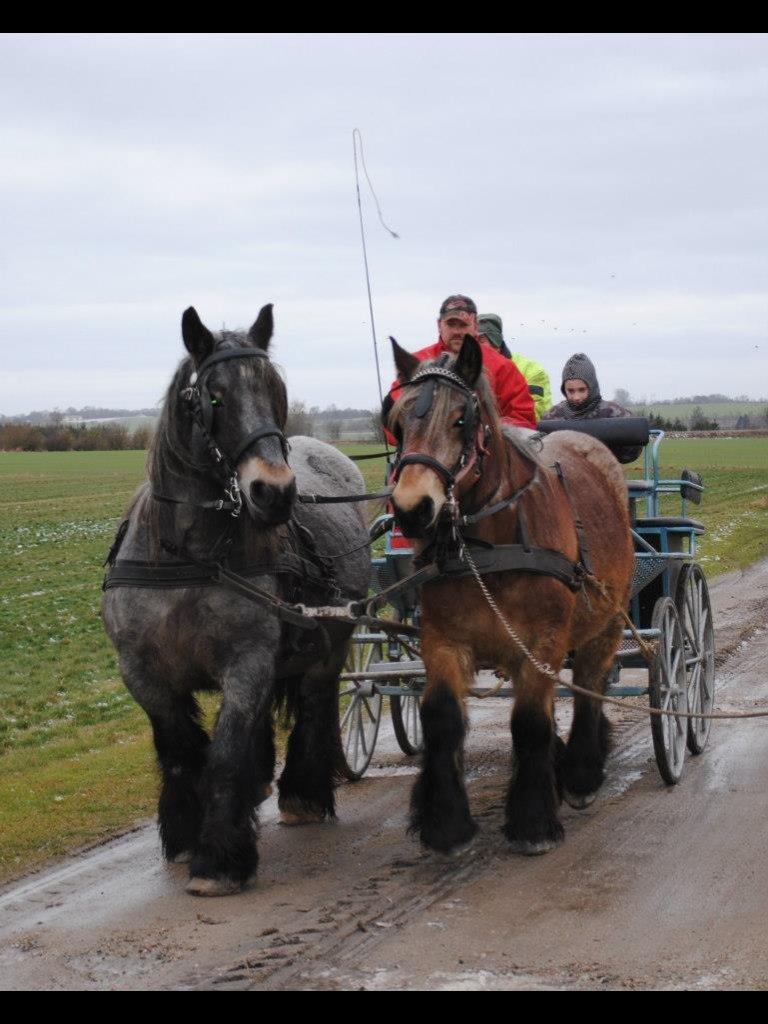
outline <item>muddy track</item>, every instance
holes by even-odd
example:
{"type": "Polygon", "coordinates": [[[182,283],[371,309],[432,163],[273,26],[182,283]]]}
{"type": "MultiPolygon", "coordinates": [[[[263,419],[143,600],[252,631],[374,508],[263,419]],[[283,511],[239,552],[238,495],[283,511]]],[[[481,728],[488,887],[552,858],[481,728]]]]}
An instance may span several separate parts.
{"type": "MultiPolygon", "coordinates": [[[[763,924],[768,912],[768,786],[768,723],[715,724],[705,755],[688,761],[680,785],[667,790],[656,773],[647,718],[637,719],[626,709],[609,708],[615,739],[605,788],[587,812],[562,808],[567,841],[544,858],[510,856],[500,832],[508,767],[508,700],[495,698],[473,703],[467,762],[471,807],[482,828],[472,848],[451,861],[425,853],[405,831],[408,797],[416,768],[397,751],[391,731],[383,728],[373,768],[360,783],[340,789],[338,823],[288,828],[279,825],[273,799],[262,807],[259,883],[240,895],[211,901],[184,895],[185,868],[163,865],[153,824],[0,889],[0,986],[5,989],[570,988],[747,988],[768,986],[768,961],[763,924]]],[[[768,706],[768,562],[720,579],[712,587],[718,647],[718,707],[724,710],[768,706]]],[[[562,699],[556,711],[561,732],[568,728],[570,702],[562,699]]]]}

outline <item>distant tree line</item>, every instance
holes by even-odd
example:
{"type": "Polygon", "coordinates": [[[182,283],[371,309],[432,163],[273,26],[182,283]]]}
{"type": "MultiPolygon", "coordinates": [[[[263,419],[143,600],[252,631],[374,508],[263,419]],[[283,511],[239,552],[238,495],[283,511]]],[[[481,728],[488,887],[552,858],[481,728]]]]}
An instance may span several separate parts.
{"type": "Polygon", "coordinates": [[[25,423],[5,422],[0,427],[0,451],[50,451],[139,450],[148,448],[153,432],[149,426],[143,426],[131,432],[124,425],[116,423],[97,424],[89,427],[82,424],[71,425],[59,423],[40,426],[25,423]]]}
{"type": "Polygon", "coordinates": [[[334,406],[321,410],[316,405],[307,409],[305,403],[298,400],[290,402],[285,432],[287,436],[301,435],[318,437],[333,442],[337,442],[351,435],[360,440],[383,440],[380,413],[378,409],[371,410],[352,408],[339,409],[334,406]]]}
{"type": "MultiPolygon", "coordinates": [[[[731,397],[717,393],[706,395],[695,395],[687,397],[676,397],[672,399],[665,400],[665,404],[695,404],[699,405],[711,403],[740,403],[754,401],[746,395],[742,395],[735,397],[731,397]]],[[[768,399],[764,398],[756,400],[761,403],[766,403],[768,399]]]]}
{"type": "Polygon", "coordinates": [[[667,431],[699,431],[768,429],[768,403],[761,408],[759,403],[766,403],[765,399],[756,401],[742,395],[734,399],[719,394],[699,395],[687,398],[678,398],[649,403],[656,408],[696,403],[686,419],[681,416],[663,415],[658,411],[650,411],[644,401],[634,402],[626,389],[618,388],[614,394],[614,400],[630,409],[634,415],[647,417],[652,428],[658,428],[667,431]],[[721,403],[734,405],[748,403],[754,410],[746,413],[742,411],[728,412],[720,408],[717,413],[718,419],[712,417],[712,409],[708,414],[699,403],[714,405],[721,403]]]}
{"type": "Polygon", "coordinates": [[[308,415],[315,421],[322,422],[329,420],[355,420],[365,418],[369,416],[369,410],[356,408],[337,408],[334,403],[323,409],[313,405],[308,411],[308,415]]]}
{"type": "Polygon", "coordinates": [[[727,421],[722,425],[719,420],[707,416],[700,406],[695,406],[687,421],[679,417],[665,417],[657,413],[650,412],[642,407],[636,407],[631,411],[638,416],[646,416],[652,429],[658,428],[667,431],[714,431],[722,429],[751,430],[757,429],[762,430],[768,428],[768,406],[764,407],[762,411],[751,414],[742,414],[737,417],[720,417],[727,421]]]}
{"type": "MultiPolygon", "coordinates": [[[[4,417],[0,421],[0,451],[66,451],[147,449],[151,440],[154,428],[146,424],[132,430],[122,423],[114,422],[85,424],[64,422],[64,413],[47,413],[47,422],[41,425],[4,417]]],[[[334,443],[352,435],[358,440],[376,440],[381,438],[380,416],[378,410],[330,409],[318,413],[314,408],[308,410],[304,402],[296,400],[290,403],[285,431],[287,436],[301,435],[317,436],[334,443]]]]}
{"type": "Polygon", "coordinates": [[[86,421],[102,419],[108,419],[127,418],[141,415],[154,418],[158,417],[160,412],[159,408],[147,408],[138,410],[120,409],[113,409],[102,407],[85,406],[79,409],[72,407],[62,410],[43,410],[10,416],[0,415],[0,424],[13,423],[22,423],[45,426],[62,423],[65,419],[86,421]]]}
{"type": "Polygon", "coordinates": [[[624,388],[616,388],[613,399],[623,405],[635,404],[640,405],[652,404],[673,405],[702,405],[718,403],[735,404],[751,403],[758,404],[768,404],[768,398],[752,399],[745,395],[731,397],[717,393],[706,395],[696,395],[685,397],[677,397],[669,399],[660,399],[655,402],[648,403],[646,399],[633,400],[628,390],[624,388]]]}
{"type": "Polygon", "coordinates": [[[715,431],[719,429],[719,424],[716,420],[708,418],[704,413],[700,406],[695,406],[688,421],[683,420],[679,417],[671,418],[664,417],[654,412],[649,412],[641,407],[633,409],[634,415],[647,417],[651,429],[660,429],[666,431],[676,431],[681,432],[690,430],[703,431],[715,431]]]}
{"type": "Polygon", "coordinates": [[[671,419],[663,417],[657,414],[645,414],[641,411],[638,411],[637,415],[647,415],[649,425],[651,429],[660,429],[666,432],[676,431],[680,432],[689,430],[687,423],[679,418],[671,419]]]}
{"type": "MultiPolygon", "coordinates": [[[[0,450],[35,451],[147,449],[154,427],[145,424],[133,429],[120,422],[91,422],[110,417],[158,416],[159,409],[127,410],[88,406],[81,409],[38,411],[16,416],[0,416],[0,450]],[[87,422],[65,422],[80,417],[87,422]]],[[[379,409],[337,408],[334,404],[324,409],[296,400],[290,402],[285,434],[315,436],[329,441],[356,440],[384,441],[379,409]]],[[[631,407],[634,415],[647,416],[652,428],[681,432],[689,430],[712,431],[723,429],[747,430],[768,428],[768,403],[761,409],[754,401],[755,411],[725,414],[721,409],[716,420],[696,404],[688,419],[649,411],[644,402],[633,402],[627,389],[618,388],[613,398],[623,405],[631,407]]],[[[753,402],[744,396],[734,399],[714,394],[693,398],[711,402],[753,402]]],[[[683,405],[692,399],[677,398],[653,405],[683,405]]]]}

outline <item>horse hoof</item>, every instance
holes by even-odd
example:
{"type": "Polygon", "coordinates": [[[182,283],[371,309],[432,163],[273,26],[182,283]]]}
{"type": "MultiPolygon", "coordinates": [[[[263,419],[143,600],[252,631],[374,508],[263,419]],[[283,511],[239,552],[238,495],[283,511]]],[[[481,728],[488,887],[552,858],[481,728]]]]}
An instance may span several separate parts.
{"type": "Polygon", "coordinates": [[[299,799],[288,798],[279,808],[280,812],[280,823],[286,826],[321,823],[325,820],[326,814],[320,807],[302,803],[299,799]]]}
{"type": "Polygon", "coordinates": [[[511,852],[527,856],[537,856],[548,852],[557,846],[557,841],[548,839],[535,842],[520,840],[509,840],[509,847],[511,852]]]}
{"type": "Polygon", "coordinates": [[[188,894],[207,897],[216,897],[229,895],[241,892],[247,883],[242,883],[229,878],[222,877],[218,878],[191,877],[185,888],[188,894]]]}
{"type": "Polygon", "coordinates": [[[585,794],[574,794],[565,789],[563,791],[563,798],[568,805],[575,809],[584,809],[593,803],[597,795],[597,791],[585,794]]]}
{"type": "Polygon", "coordinates": [[[308,824],[320,823],[324,821],[324,815],[321,811],[303,810],[282,810],[280,813],[280,823],[285,826],[294,826],[308,824]]]}

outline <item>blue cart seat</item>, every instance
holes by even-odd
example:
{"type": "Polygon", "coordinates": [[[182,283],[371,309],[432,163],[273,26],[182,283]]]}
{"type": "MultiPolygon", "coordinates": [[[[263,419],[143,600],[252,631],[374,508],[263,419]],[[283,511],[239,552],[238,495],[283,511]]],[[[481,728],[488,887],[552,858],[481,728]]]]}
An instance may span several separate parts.
{"type": "Polygon", "coordinates": [[[657,516],[657,517],[638,518],[633,525],[637,530],[672,529],[681,529],[701,536],[705,531],[705,526],[699,521],[691,518],[674,516],[668,517],[657,516]]]}

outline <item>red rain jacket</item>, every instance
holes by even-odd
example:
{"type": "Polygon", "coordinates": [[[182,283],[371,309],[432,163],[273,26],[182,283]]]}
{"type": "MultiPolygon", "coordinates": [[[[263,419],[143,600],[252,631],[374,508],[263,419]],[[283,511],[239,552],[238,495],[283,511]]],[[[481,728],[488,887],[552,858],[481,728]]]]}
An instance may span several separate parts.
{"type": "MultiPolygon", "coordinates": [[[[481,344],[480,348],[483,360],[483,367],[495,395],[503,422],[516,426],[535,429],[536,421],[533,401],[525,378],[512,361],[501,355],[489,345],[481,344]]],[[[435,343],[414,353],[415,357],[421,361],[433,359],[449,350],[440,339],[435,343]]],[[[401,385],[396,379],[389,390],[389,397],[392,402],[399,397],[401,385]]],[[[387,436],[391,444],[396,444],[395,440],[387,430],[387,436]]],[[[392,406],[385,399],[385,406],[392,406]]]]}

